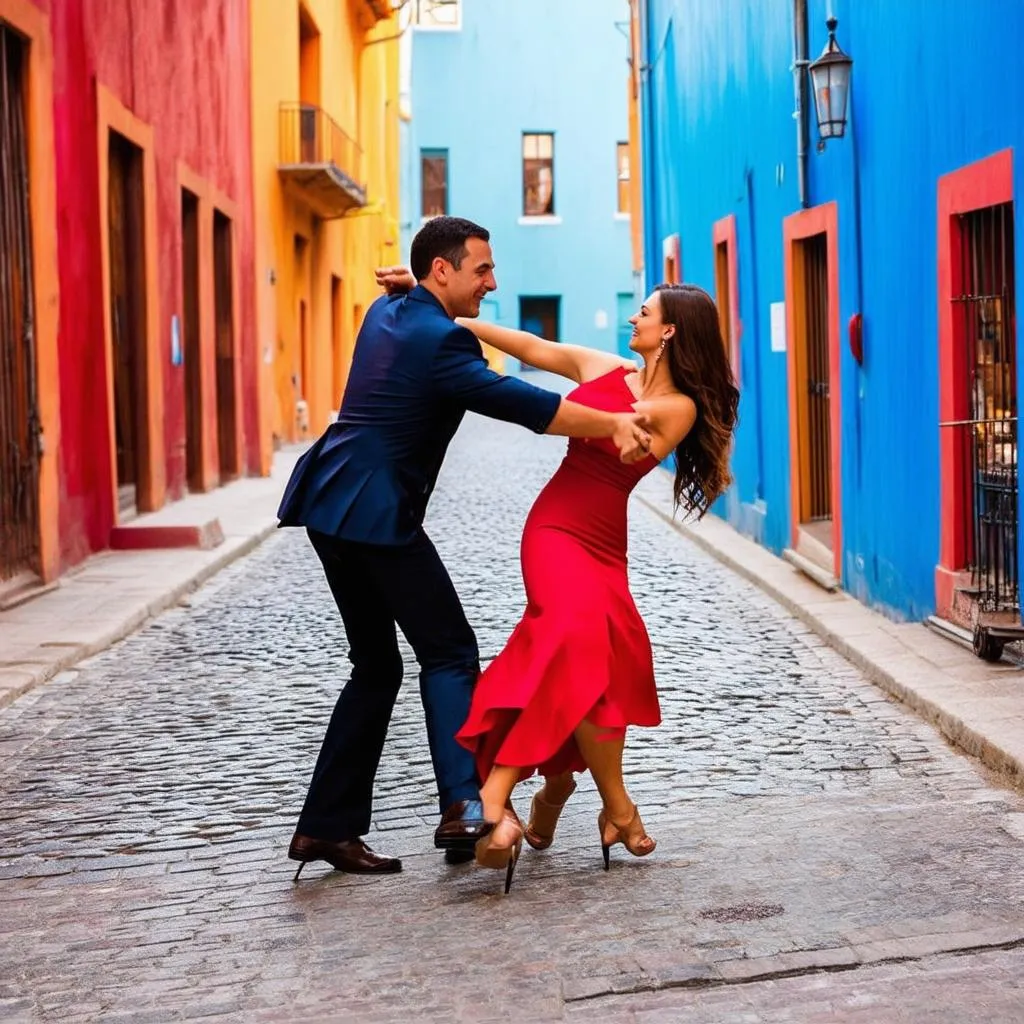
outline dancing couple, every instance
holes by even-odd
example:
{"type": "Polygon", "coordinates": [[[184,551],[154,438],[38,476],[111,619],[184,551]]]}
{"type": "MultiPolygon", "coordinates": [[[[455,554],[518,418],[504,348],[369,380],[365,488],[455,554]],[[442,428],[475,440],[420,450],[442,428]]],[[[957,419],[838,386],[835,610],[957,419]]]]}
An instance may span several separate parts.
{"type": "Polygon", "coordinates": [[[415,652],[441,816],[433,838],[450,864],[468,861],[505,870],[508,890],[524,839],[537,850],[550,846],[561,809],[576,786],[574,773],[590,770],[602,800],[598,829],[606,869],[611,846],[620,844],[637,857],[656,848],[623,782],[622,759],[627,726],[657,726],[660,716],[649,637],[627,586],[627,497],[641,479],[671,453],[675,455],[674,497],[684,510],[701,516],[730,483],[728,460],[738,401],[714,302],[702,289],[688,285],[658,285],[634,316],[630,347],[643,363],[477,321],[482,299],[497,287],[488,230],[462,218],[438,217],[427,222],[412,242],[410,268],[383,268],[376,276],[386,292],[366,311],[338,418],[297,463],[277,512],[282,526],[305,526],[343,620],[353,669],[332,713],[288,854],[301,865],[317,859],[354,874],[400,872],[400,860],[374,852],[362,838],[370,830],[373,784],[403,672],[396,627],[415,652]],[[467,410],[569,439],[567,457],[535,501],[525,525],[520,553],[528,607],[503,650],[481,674],[477,644],[451,580],[423,526],[425,510],[448,445],[467,410]],[[578,385],[566,398],[488,369],[480,341],[529,365],[564,376],[578,385]],[[545,776],[525,826],[512,808],[513,787],[536,771],[545,776]]]}

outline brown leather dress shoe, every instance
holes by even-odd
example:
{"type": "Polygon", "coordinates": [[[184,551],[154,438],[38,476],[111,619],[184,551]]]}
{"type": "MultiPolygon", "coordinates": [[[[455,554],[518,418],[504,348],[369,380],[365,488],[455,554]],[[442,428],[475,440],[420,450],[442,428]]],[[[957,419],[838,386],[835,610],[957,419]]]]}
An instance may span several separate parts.
{"type": "Polygon", "coordinates": [[[297,881],[304,865],[311,861],[322,860],[328,862],[337,870],[358,874],[376,874],[397,873],[403,869],[400,859],[378,855],[361,839],[334,841],[320,840],[297,833],[293,836],[288,852],[288,858],[301,862],[293,880],[297,881]]]}
{"type": "Polygon", "coordinates": [[[489,822],[484,818],[483,806],[481,800],[460,800],[450,806],[444,813],[434,836],[435,847],[448,850],[474,850],[476,842],[490,833],[494,827],[494,823],[489,822]]]}

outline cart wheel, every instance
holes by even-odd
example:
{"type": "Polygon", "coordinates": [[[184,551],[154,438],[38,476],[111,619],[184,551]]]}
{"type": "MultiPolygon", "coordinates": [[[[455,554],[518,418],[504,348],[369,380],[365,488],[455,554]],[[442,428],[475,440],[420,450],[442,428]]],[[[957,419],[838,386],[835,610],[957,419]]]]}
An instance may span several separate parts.
{"type": "Polygon", "coordinates": [[[973,649],[976,656],[988,662],[998,662],[1002,656],[1005,642],[994,637],[985,629],[978,627],[974,630],[973,641],[973,649]]]}

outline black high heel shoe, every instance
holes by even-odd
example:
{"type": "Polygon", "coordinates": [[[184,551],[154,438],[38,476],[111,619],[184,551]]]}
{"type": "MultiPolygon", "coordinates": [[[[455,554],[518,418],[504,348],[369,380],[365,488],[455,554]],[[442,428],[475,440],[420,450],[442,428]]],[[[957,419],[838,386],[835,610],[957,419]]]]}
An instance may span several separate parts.
{"type": "Polygon", "coordinates": [[[476,846],[475,860],[479,866],[499,870],[505,867],[506,871],[504,894],[509,894],[516,865],[521,853],[524,831],[522,824],[513,810],[506,809],[503,816],[489,836],[479,840],[476,846]],[[511,842],[506,841],[509,836],[513,837],[511,842]]]}
{"type": "Polygon", "coordinates": [[[603,808],[599,815],[598,822],[604,867],[607,872],[610,868],[610,847],[621,842],[631,855],[638,857],[646,856],[653,852],[657,844],[655,840],[647,834],[637,808],[634,803],[632,817],[623,825],[619,825],[610,818],[603,808]]]}

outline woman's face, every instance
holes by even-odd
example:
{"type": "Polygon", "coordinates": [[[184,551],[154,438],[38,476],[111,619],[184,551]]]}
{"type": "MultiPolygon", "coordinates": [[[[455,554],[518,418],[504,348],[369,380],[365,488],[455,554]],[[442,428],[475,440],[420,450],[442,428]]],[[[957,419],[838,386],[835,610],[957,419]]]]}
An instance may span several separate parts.
{"type": "Polygon", "coordinates": [[[660,299],[658,293],[654,292],[645,300],[639,312],[629,319],[629,323],[633,325],[633,334],[629,343],[629,348],[643,357],[657,352],[661,346],[667,332],[666,328],[662,320],[660,299]]]}

